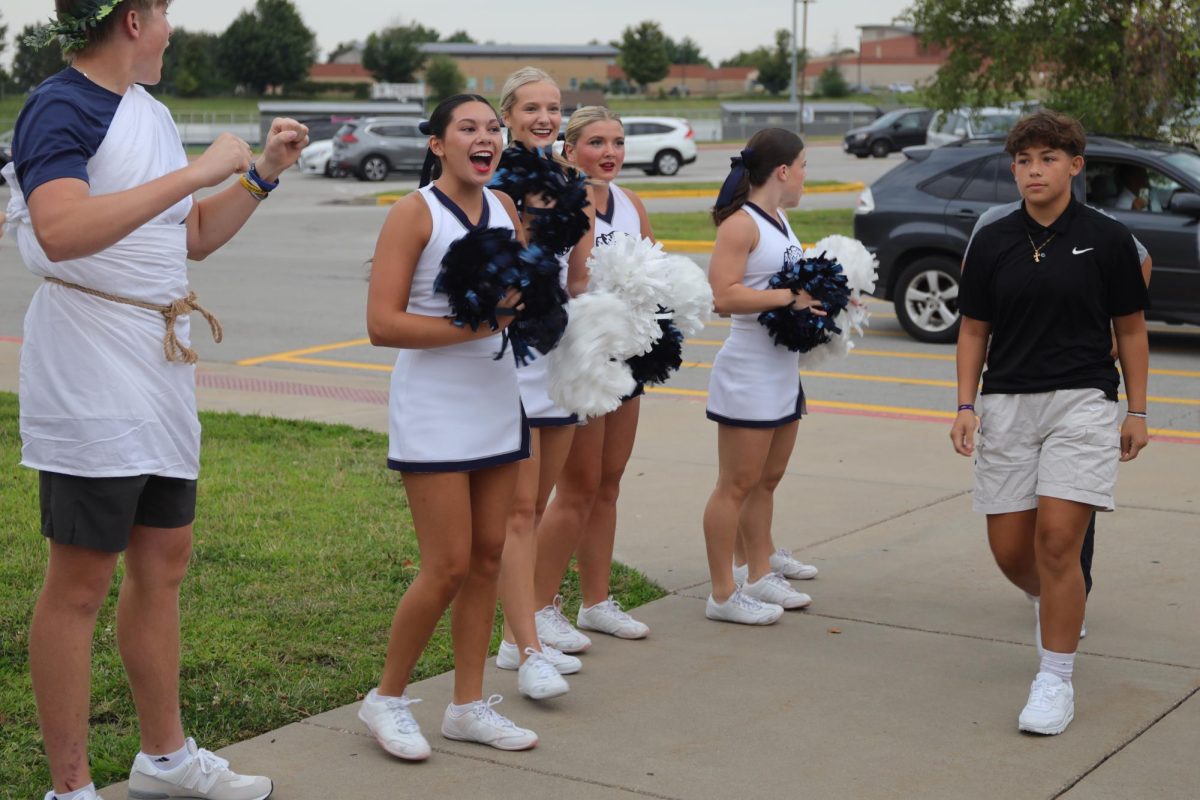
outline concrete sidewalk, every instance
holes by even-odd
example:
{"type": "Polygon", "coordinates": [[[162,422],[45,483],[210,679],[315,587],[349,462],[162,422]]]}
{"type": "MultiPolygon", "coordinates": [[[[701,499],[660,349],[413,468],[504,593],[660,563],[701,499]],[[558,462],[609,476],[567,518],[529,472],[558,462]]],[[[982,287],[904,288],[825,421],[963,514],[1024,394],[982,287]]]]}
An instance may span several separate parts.
{"type": "MultiPolygon", "coordinates": [[[[1193,575],[1200,558],[1200,507],[1195,478],[1200,446],[1156,442],[1135,462],[1122,468],[1117,514],[1101,516],[1093,596],[1076,673],[1077,719],[1061,737],[1037,738],[1017,734],[1016,719],[1036,667],[1032,607],[998,574],[987,551],[981,518],[970,511],[970,465],[949,448],[945,424],[822,413],[804,419],[789,474],[777,495],[775,538],[821,568],[820,578],[801,587],[815,598],[811,612],[791,612],[776,626],[755,629],[709,622],[702,616],[708,581],[699,517],[715,477],[715,435],[699,400],[650,396],[643,401],[638,443],[623,486],[617,557],[643,571],[672,594],[636,612],[654,630],[648,640],[627,643],[598,635],[566,697],[537,705],[517,695],[514,674],[489,668],[485,689],[507,696],[500,710],[541,735],[538,749],[513,754],[443,740],[437,733],[452,678],[447,674],[412,686],[411,694],[426,701],[414,711],[435,750],[430,761],[415,766],[385,756],[348,705],[222,750],[239,770],[273,775],[278,800],[393,797],[634,798],[804,797],[809,798],[1195,798],[1200,796],[1200,635],[1200,589],[1193,575]]],[[[348,423],[385,430],[387,378],[202,364],[198,380],[201,407],[348,423]]],[[[16,345],[0,343],[0,389],[16,390],[16,345]]],[[[125,797],[122,785],[104,790],[107,800],[125,797]]]]}

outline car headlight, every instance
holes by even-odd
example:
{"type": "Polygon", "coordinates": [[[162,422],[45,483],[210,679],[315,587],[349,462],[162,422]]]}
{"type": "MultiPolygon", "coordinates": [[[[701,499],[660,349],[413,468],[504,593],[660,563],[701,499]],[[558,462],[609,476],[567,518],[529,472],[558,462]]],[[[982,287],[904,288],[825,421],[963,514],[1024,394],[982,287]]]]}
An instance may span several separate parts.
{"type": "Polygon", "coordinates": [[[875,209],[875,203],[871,189],[868,187],[861,191],[855,211],[855,215],[863,215],[872,213],[875,209]]]}
{"type": "Polygon", "coordinates": [[[857,141],[861,141],[865,140],[869,137],[869,133],[865,132],[861,132],[854,135],[854,139],[857,141]]]}

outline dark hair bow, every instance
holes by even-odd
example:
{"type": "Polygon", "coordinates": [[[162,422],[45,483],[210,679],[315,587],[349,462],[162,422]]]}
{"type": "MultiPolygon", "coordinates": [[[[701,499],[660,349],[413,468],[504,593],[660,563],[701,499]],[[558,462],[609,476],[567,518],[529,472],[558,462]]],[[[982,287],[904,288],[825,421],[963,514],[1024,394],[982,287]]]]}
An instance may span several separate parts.
{"type": "Polygon", "coordinates": [[[722,185],[715,204],[718,209],[727,207],[733,203],[738,188],[743,178],[747,173],[746,162],[753,154],[753,148],[747,146],[736,156],[731,157],[730,172],[722,185]]]}

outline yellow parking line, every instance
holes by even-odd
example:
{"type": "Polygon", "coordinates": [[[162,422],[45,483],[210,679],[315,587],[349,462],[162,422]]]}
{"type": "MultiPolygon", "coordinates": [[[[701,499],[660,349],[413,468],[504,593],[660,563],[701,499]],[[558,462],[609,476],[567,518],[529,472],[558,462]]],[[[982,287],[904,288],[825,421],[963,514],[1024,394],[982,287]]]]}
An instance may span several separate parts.
{"type": "Polygon", "coordinates": [[[354,369],[383,372],[391,372],[393,367],[389,365],[360,362],[299,357],[288,357],[276,360],[286,363],[354,369]]]}
{"type": "Polygon", "coordinates": [[[364,338],[329,344],[316,346],[245,359],[235,362],[240,366],[251,366],[273,361],[287,360],[288,358],[356,346],[370,343],[369,339],[364,338]]]}

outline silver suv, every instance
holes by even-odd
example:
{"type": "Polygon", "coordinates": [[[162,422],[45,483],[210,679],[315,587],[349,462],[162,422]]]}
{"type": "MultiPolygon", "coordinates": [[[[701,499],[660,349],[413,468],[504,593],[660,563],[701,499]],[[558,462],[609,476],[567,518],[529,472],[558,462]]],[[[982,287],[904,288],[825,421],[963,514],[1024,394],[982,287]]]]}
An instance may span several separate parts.
{"type": "Polygon", "coordinates": [[[340,128],[333,138],[333,150],[330,162],[331,168],[355,175],[359,180],[383,181],[392,170],[420,171],[424,160],[428,137],[421,135],[418,128],[420,117],[367,117],[347,123],[340,128]]]}

